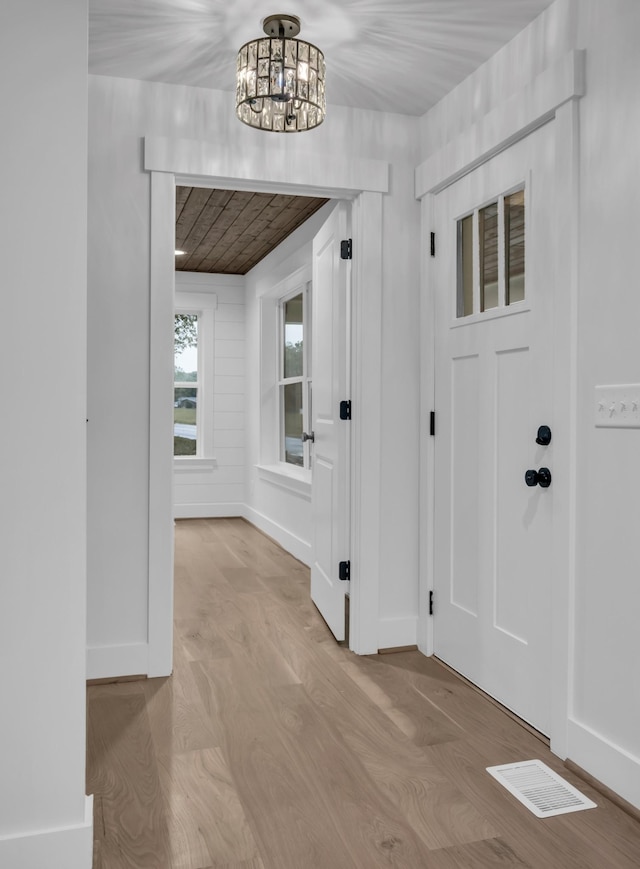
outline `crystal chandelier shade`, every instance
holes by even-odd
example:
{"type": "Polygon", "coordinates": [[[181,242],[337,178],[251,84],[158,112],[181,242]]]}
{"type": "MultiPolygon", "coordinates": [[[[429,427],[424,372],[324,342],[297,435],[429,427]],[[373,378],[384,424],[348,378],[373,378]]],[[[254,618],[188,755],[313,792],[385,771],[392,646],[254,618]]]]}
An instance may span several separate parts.
{"type": "Polygon", "coordinates": [[[325,90],[325,63],[323,53],[315,46],[307,42],[294,38],[299,31],[299,20],[293,16],[279,15],[265,19],[264,29],[267,36],[248,42],[239,49],[237,60],[236,114],[241,121],[255,128],[275,132],[297,132],[312,129],[322,123],[326,113],[325,90]]]}

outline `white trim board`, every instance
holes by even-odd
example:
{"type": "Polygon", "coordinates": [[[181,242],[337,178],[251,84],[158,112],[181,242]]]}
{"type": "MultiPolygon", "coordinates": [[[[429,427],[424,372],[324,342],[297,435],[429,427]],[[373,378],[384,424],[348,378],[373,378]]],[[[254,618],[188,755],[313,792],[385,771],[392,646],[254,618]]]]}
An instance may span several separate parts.
{"type": "Polygon", "coordinates": [[[149,392],[149,486],[148,603],[148,672],[149,677],[171,675],[173,667],[173,591],[174,585],[173,484],[173,428],[175,273],[175,182],[173,176],[160,173],[151,173],[150,288],[150,340],[149,347],[150,369],[149,392]],[[154,215],[162,215],[162,219],[154,219],[154,215]]]}
{"type": "Polygon", "coordinates": [[[418,616],[407,616],[403,617],[381,618],[378,624],[378,639],[376,652],[380,649],[391,649],[417,645],[418,616]]]}
{"type": "Polygon", "coordinates": [[[282,147],[269,152],[267,160],[264,146],[243,146],[241,150],[222,142],[217,143],[153,136],[144,138],[144,167],[146,171],[171,173],[182,176],[195,176],[199,179],[205,176],[217,179],[227,179],[236,189],[241,181],[253,190],[266,183],[298,187],[302,186],[310,190],[328,190],[342,197],[346,194],[355,195],[364,190],[385,193],[389,191],[389,164],[384,161],[360,158],[356,160],[348,158],[341,154],[309,153],[287,148],[287,142],[278,142],[282,147]],[[249,167],[260,167],[258,171],[249,167]]]}
{"type": "Polygon", "coordinates": [[[230,502],[228,503],[197,503],[176,505],[174,509],[174,515],[176,519],[202,518],[229,518],[244,517],[246,508],[243,502],[230,502]]]}
{"type": "Polygon", "coordinates": [[[575,50],[568,53],[555,64],[536,77],[527,87],[496,107],[481,119],[419,165],[415,174],[415,194],[417,199],[429,193],[439,192],[554,117],[560,106],[585,94],[585,50],[575,50]]]}
{"type": "MultiPolygon", "coordinates": [[[[315,195],[355,200],[353,204],[352,364],[355,375],[351,398],[362,411],[362,419],[352,425],[352,482],[363,488],[352,495],[351,526],[352,570],[351,593],[351,649],[360,655],[375,652],[379,603],[379,557],[364,540],[378,540],[381,501],[379,480],[365,469],[381,465],[381,374],[379,354],[382,310],[382,193],[389,189],[389,164],[383,161],[339,158],[316,152],[313,160],[287,159],[271,164],[263,152],[233,150],[207,142],[145,138],[145,167],[151,174],[150,380],[149,545],[149,676],[169,675],[172,669],[173,567],[173,463],[172,426],[167,417],[172,412],[173,366],[173,334],[175,206],[176,174],[180,183],[301,194],[311,189],[315,195]]],[[[307,543],[300,549],[294,538],[292,553],[306,563],[309,559],[307,543]]]]}
{"type": "Polygon", "coordinates": [[[631,754],[601,734],[570,717],[568,724],[568,755],[571,761],[589,773],[635,807],[640,808],[640,758],[631,754]]]}
{"type": "Polygon", "coordinates": [[[305,565],[311,567],[312,548],[310,543],[303,540],[255,509],[245,505],[244,512],[244,518],[272,539],[305,565]]]}
{"type": "Polygon", "coordinates": [[[132,643],[128,644],[103,646],[91,646],[87,648],[87,669],[86,676],[87,680],[148,674],[149,664],[149,647],[147,643],[132,643]]]}
{"type": "Polygon", "coordinates": [[[269,466],[267,465],[256,465],[257,474],[261,480],[277,487],[285,489],[307,501],[311,501],[312,491],[311,472],[307,471],[302,474],[298,474],[285,468],[283,462],[278,465],[269,466]]]}
{"type": "Polygon", "coordinates": [[[10,869],[41,869],[48,867],[55,869],[91,869],[93,862],[93,796],[85,796],[84,822],[74,826],[25,833],[15,836],[0,836],[0,866],[10,869]]]}

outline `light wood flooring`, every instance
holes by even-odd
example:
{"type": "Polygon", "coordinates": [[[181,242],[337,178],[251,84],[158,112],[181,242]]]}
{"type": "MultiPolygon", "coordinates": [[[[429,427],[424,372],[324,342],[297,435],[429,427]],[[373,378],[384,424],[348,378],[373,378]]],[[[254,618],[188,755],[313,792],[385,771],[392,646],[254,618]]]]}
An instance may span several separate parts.
{"type": "Polygon", "coordinates": [[[176,527],[175,666],[174,676],[88,688],[88,792],[95,794],[95,869],[376,869],[381,866],[408,869],[516,869],[637,869],[640,865],[640,824],[568,771],[535,736],[437,662],[415,651],[359,658],[336,643],[309,599],[309,571],[243,520],[181,520],[176,527]],[[539,757],[599,804],[598,809],[542,820],[536,819],[485,772],[486,766],[539,757]]]}

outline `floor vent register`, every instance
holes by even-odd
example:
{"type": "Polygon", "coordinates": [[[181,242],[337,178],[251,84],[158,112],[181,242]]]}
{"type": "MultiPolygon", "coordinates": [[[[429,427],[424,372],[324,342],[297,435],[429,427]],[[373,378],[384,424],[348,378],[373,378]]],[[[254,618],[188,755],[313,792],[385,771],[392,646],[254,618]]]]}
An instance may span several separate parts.
{"type": "Polygon", "coordinates": [[[539,760],[533,760],[488,767],[487,771],[517,799],[538,818],[543,818],[597,807],[596,803],[587,798],[555,772],[539,760]]]}

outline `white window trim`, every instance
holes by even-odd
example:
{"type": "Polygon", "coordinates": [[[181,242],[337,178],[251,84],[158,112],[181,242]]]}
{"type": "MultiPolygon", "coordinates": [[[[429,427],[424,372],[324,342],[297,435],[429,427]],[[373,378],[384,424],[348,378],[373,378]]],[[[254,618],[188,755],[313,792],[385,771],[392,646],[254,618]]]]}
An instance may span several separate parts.
{"type": "Polygon", "coordinates": [[[198,314],[198,398],[196,412],[197,438],[197,451],[195,456],[174,456],[174,470],[182,473],[189,471],[211,471],[215,470],[213,415],[214,411],[215,313],[217,306],[217,295],[212,293],[196,293],[184,292],[176,287],[174,309],[174,314],[198,314]]]}
{"type": "MultiPolygon", "coordinates": [[[[459,216],[455,222],[457,227],[462,219],[471,216],[473,220],[473,313],[462,316],[456,314],[451,323],[451,328],[455,328],[525,312],[531,310],[532,305],[530,300],[531,282],[528,278],[527,253],[530,249],[529,224],[528,217],[532,183],[530,171],[526,178],[510,186],[502,192],[484,201],[473,209],[459,216]],[[504,205],[507,197],[521,191],[525,194],[525,299],[507,304],[506,297],[506,276],[505,247],[506,243],[504,205]],[[483,311],[480,310],[481,302],[481,243],[479,225],[479,213],[490,204],[497,204],[498,226],[498,305],[483,311]]],[[[456,295],[455,303],[457,309],[458,299],[456,295]]]]}
{"type": "Polygon", "coordinates": [[[273,465],[265,465],[259,464],[255,466],[257,470],[259,478],[281,488],[301,496],[310,502],[312,494],[312,486],[311,471],[283,462],[273,465]]]}
{"type": "Polygon", "coordinates": [[[290,384],[301,383],[303,395],[303,431],[311,432],[311,424],[309,402],[309,387],[313,380],[309,374],[311,354],[311,299],[311,280],[306,280],[278,300],[277,364],[278,438],[279,462],[286,469],[293,468],[311,475],[311,465],[310,442],[303,443],[303,465],[301,466],[286,462],[284,437],[285,431],[283,387],[290,384]],[[284,378],[284,348],[285,344],[284,313],[285,303],[299,295],[303,296],[303,372],[301,376],[284,378]]]}
{"type": "Polygon", "coordinates": [[[280,369],[280,300],[296,294],[311,280],[312,274],[310,262],[293,270],[261,295],[261,327],[262,335],[261,358],[261,380],[262,402],[260,413],[260,446],[259,461],[254,465],[260,477],[264,469],[270,482],[277,486],[279,479],[283,488],[291,490],[298,482],[310,492],[311,482],[311,471],[281,461],[280,440],[279,391],[280,369]]]}

